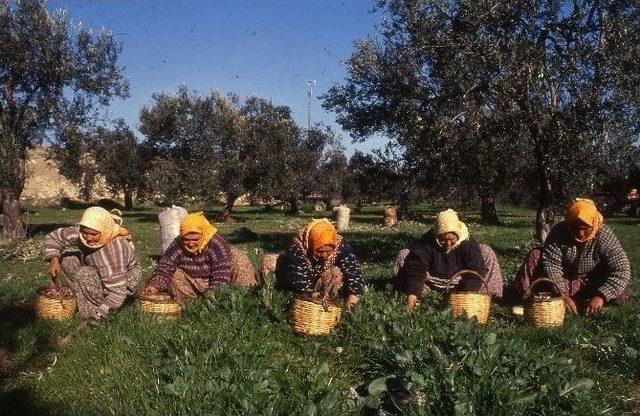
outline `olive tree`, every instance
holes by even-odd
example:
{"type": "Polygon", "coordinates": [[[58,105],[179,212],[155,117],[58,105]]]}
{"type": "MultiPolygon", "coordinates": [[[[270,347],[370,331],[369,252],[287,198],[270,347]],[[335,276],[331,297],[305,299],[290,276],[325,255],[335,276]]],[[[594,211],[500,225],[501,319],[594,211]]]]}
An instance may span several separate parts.
{"type": "Polygon", "coordinates": [[[85,29],[80,23],[72,24],[65,11],[48,12],[44,0],[19,0],[11,3],[7,0],[0,0],[0,190],[3,214],[3,236],[14,240],[23,238],[25,234],[20,218],[20,198],[25,182],[25,165],[27,149],[43,142],[45,137],[49,137],[60,119],[73,119],[79,124],[86,123],[97,109],[108,104],[113,97],[127,97],[128,85],[117,62],[121,48],[112,34],[104,30],[97,32],[85,29]]]}

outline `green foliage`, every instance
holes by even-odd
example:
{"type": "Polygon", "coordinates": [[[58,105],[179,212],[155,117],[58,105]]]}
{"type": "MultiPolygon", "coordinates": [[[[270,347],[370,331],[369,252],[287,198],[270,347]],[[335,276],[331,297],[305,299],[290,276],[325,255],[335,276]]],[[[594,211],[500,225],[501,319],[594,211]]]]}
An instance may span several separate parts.
{"type": "Polygon", "coordinates": [[[383,133],[403,146],[407,163],[421,167],[416,173],[430,190],[464,192],[466,199],[474,190],[484,197],[493,197],[500,191],[516,190],[524,184],[511,181],[514,176],[527,178],[524,185],[537,190],[539,237],[545,236],[544,229],[553,222],[552,207],[621,175],[620,168],[637,159],[636,120],[640,111],[639,64],[635,57],[640,51],[640,12],[632,2],[581,0],[537,0],[529,2],[457,0],[444,2],[437,0],[381,0],[378,5],[385,12],[385,19],[368,39],[359,41],[347,63],[348,73],[344,82],[331,88],[324,98],[324,107],[337,113],[339,123],[359,141],[383,133]]]}
{"type": "Polygon", "coordinates": [[[518,338],[500,336],[491,328],[482,327],[466,319],[452,319],[449,311],[441,311],[440,301],[436,303],[438,309],[423,304],[420,310],[408,319],[401,318],[400,305],[370,304],[366,316],[356,314],[355,319],[344,324],[340,331],[354,343],[364,337],[372,342],[354,344],[354,356],[368,357],[357,368],[363,375],[369,397],[379,397],[387,408],[401,414],[450,415],[505,415],[538,413],[576,414],[575,404],[593,385],[593,381],[581,377],[569,360],[556,358],[550,351],[537,351],[518,338]]]}
{"type": "MultiPolygon", "coordinates": [[[[398,249],[406,247],[428,228],[428,224],[403,221],[392,231],[377,224],[382,208],[367,206],[353,216],[346,237],[360,258],[370,285],[354,313],[345,315],[333,335],[318,337],[293,336],[287,320],[289,295],[275,291],[224,290],[213,297],[192,301],[177,321],[161,321],[141,313],[135,303],[129,303],[104,321],[82,328],[80,318],[60,323],[34,320],[31,306],[36,289],[49,281],[41,259],[10,255],[3,263],[0,278],[0,414],[5,415],[39,414],[66,415],[141,414],[303,414],[318,415],[383,413],[424,415],[601,414],[619,415],[637,412],[640,339],[640,303],[636,297],[622,307],[608,308],[603,316],[569,316],[563,328],[541,331],[511,318],[507,307],[494,303],[487,327],[451,317],[440,297],[432,295],[410,315],[403,310],[403,298],[387,289],[389,270],[398,249]],[[7,370],[2,359],[4,353],[10,360],[7,370]]],[[[244,220],[241,224],[218,224],[221,233],[247,252],[255,265],[264,253],[285,250],[299,226],[313,214],[297,218],[241,207],[236,214],[244,220]],[[241,225],[257,233],[260,238],[248,241],[231,237],[241,225]]],[[[504,223],[499,226],[480,225],[472,211],[461,212],[474,237],[495,247],[506,280],[511,280],[525,253],[534,216],[530,210],[498,207],[504,223]]],[[[158,231],[154,221],[160,208],[144,208],[124,214],[125,227],[130,231],[147,277],[155,263],[150,257],[159,251],[158,231]]],[[[35,233],[34,242],[42,243],[43,233],[60,224],[71,224],[80,217],[81,211],[30,207],[29,228],[35,233]]],[[[628,252],[635,269],[639,264],[637,219],[615,217],[608,220],[628,252]]],[[[442,207],[418,206],[417,212],[429,218],[442,207]]],[[[13,247],[2,247],[1,259],[10,253],[13,247]]],[[[636,278],[632,290],[639,290],[636,278]]]]}
{"type": "MultiPolygon", "coordinates": [[[[356,414],[358,409],[355,402],[347,397],[345,385],[334,377],[330,363],[326,357],[327,345],[321,340],[308,340],[296,338],[292,335],[273,338],[274,333],[287,333],[289,329],[287,322],[271,322],[258,297],[247,298],[247,294],[240,291],[223,291],[190,309],[175,334],[164,344],[164,359],[158,363],[161,395],[176,399],[175,414],[215,413],[258,414],[307,414],[311,415],[356,414]],[[256,345],[255,339],[270,340],[256,345]]],[[[278,296],[274,304],[282,310],[286,305],[282,296],[278,296]]]]}
{"type": "MultiPolygon", "coordinates": [[[[5,209],[3,234],[11,238],[18,238],[24,235],[15,206],[24,187],[26,149],[40,142],[54,130],[65,126],[84,127],[91,121],[101,107],[107,105],[112,97],[127,97],[128,85],[117,62],[121,47],[113,35],[103,30],[96,33],[86,29],[79,23],[72,23],[65,11],[49,13],[43,0],[22,0],[17,2],[0,1],[0,87],[4,91],[0,96],[0,173],[0,186],[4,203],[12,208],[9,212],[5,209]]],[[[64,146],[64,136],[60,136],[60,145],[64,146]]]]}

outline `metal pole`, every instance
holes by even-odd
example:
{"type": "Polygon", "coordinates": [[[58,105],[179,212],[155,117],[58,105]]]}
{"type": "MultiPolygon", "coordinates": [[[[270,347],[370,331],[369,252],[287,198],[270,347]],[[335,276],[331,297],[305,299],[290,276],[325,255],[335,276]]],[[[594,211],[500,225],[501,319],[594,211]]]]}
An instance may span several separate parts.
{"type": "Polygon", "coordinates": [[[316,81],[314,80],[307,79],[306,82],[308,89],[308,132],[310,132],[311,128],[311,110],[312,98],[313,88],[316,84],[316,81]]]}

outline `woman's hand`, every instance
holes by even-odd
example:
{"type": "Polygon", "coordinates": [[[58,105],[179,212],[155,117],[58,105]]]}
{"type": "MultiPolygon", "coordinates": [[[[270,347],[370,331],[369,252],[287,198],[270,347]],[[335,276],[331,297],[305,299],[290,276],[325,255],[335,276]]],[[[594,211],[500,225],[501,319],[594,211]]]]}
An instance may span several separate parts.
{"type": "Polygon", "coordinates": [[[604,303],[604,299],[597,295],[593,297],[592,297],[587,306],[586,313],[587,315],[592,314],[597,314],[602,312],[603,311],[604,303]]]}
{"type": "Polygon", "coordinates": [[[566,309],[575,314],[579,313],[578,312],[577,307],[574,301],[570,296],[566,295],[563,298],[566,309]]]}
{"type": "Polygon", "coordinates": [[[417,296],[412,294],[413,295],[408,295],[405,301],[405,307],[407,311],[409,311],[413,310],[416,304],[417,300],[417,296]]]}
{"type": "Polygon", "coordinates": [[[53,279],[57,279],[60,275],[60,270],[61,270],[59,258],[57,257],[52,257],[49,261],[49,269],[48,271],[50,275],[53,279]]]}
{"type": "Polygon", "coordinates": [[[359,301],[359,297],[357,295],[351,294],[347,296],[345,307],[347,311],[351,312],[359,301]]]}

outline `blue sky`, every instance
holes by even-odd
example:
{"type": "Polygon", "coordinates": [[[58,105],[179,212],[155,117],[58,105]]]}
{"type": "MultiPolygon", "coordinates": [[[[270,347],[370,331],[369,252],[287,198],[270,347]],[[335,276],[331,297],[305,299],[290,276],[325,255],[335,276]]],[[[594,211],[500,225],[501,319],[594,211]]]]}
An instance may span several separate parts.
{"type": "MultiPolygon", "coordinates": [[[[140,107],[150,103],[153,92],[175,90],[180,83],[200,92],[216,89],[224,93],[234,92],[242,96],[254,94],[271,99],[274,103],[291,107],[297,123],[307,125],[307,79],[316,79],[311,120],[325,122],[340,131],[333,114],[323,111],[317,98],[334,83],[342,82],[346,72],[342,62],[352,53],[354,40],[366,38],[382,18],[379,12],[373,12],[376,0],[260,0],[188,1],[96,0],[55,1],[48,2],[49,9],[67,9],[71,18],[93,29],[106,28],[116,34],[123,47],[120,61],[130,82],[130,99],[114,101],[110,110],[112,119],[122,117],[133,127],[137,127],[140,107]]],[[[349,154],[356,148],[366,151],[381,146],[384,140],[375,139],[363,144],[352,145],[348,133],[341,132],[349,154]]]]}

